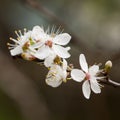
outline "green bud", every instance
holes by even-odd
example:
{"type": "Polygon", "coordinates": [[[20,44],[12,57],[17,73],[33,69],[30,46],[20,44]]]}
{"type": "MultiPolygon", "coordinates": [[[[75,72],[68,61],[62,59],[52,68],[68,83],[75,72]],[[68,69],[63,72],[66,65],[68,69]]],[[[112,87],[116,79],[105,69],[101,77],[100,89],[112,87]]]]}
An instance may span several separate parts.
{"type": "Polygon", "coordinates": [[[112,62],[110,60],[106,62],[105,65],[105,71],[108,72],[109,72],[112,66],[112,62]]]}

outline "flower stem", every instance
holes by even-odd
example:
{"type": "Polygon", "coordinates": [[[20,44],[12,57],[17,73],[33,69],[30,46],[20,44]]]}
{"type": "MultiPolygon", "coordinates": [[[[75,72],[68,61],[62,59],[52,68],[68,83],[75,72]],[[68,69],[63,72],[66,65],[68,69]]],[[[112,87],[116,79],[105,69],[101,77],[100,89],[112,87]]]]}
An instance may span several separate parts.
{"type": "Polygon", "coordinates": [[[120,87],[120,83],[118,82],[116,82],[108,78],[109,79],[101,79],[99,80],[101,83],[109,85],[115,87],[120,87]]]}

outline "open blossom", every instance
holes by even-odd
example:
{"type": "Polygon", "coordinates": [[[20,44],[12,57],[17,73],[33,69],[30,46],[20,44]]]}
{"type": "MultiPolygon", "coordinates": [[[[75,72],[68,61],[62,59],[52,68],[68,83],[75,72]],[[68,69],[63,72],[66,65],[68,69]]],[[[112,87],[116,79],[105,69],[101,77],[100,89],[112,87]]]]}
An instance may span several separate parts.
{"type": "Polygon", "coordinates": [[[60,35],[57,31],[56,34],[54,30],[51,30],[50,34],[48,31],[46,32],[39,26],[35,26],[35,28],[36,28],[38,32],[37,35],[38,33],[38,39],[41,41],[37,43],[41,44],[39,46],[39,48],[34,55],[39,59],[43,59],[41,60],[45,59],[54,54],[55,55],[57,55],[62,58],[69,58],[70,56],[69,52],[68,52],[70,49],[70,47],[68,47],[64,48],[66,47],[62,47],[66,45],[70,42],[71,36],[67,33],[60,33],[60,35]]]}
{"type": "Polygon", "coordinates": [[[45,66],[48,67],[53,63],[54,63],[54,59],[58,56],[61,58],[66,58],[70,57],[70,55],[68,51],[70,50],[70,47],[62,47],[66,45],[70,42],[71,36],[67,33],[60,33],[58,29],[56,33],[55,34],[55,30],[52,29],[50,33],[49,30],[45,31],[44,30],[43,28],[39,26],[35,26],[31,31],[26,31],[25,29],[23,35],[20,30],[19,32],[15,31],[15,32],[17,36],[17,39],[11,38],[9,39],[11,40],[15,43],[14,44],[8,43],[11,55],[14,56],[21,55],[21,57],[27,60],[32,60],[36,59],[36,58],[41,60],[45,60],[44,63],[45,66]]]}
{"type": "Polygon", "coordinates": [[[94,65],[88,68],[88,63],[87,65],[86,59],[84,55],[85,54],[80,54],[79,59],[80,65],[82,70],[78,69],[74,69],[71,71],[71,75],[72,79],[78,82],[80,82],[84,80],[82,87],[83,95],[84,93],[85,98],[89,99],[90,98],[91,90],[95,93],[98,94],[96,93],[101,93],[100,85],[99,84],[97,80],[98,79],[100,79],[100,77],[97,77],[97,73],[99,72],[99,67],[98,65],[94,65]]]}
{"type": "MultiPolygon", "coordinates": [[[[54,52],[52,50],[48,57],[46,57],[44,61],[44,65],[47,67],[49,67],[54,63],[56,58],[60,59],[60,57],[54,52]]],[[[68,47],[65,49],[69,50],[71,48],[68,47]]],[[[59,63],[59,60],[58,61],[59,63]]]]}
{"type": "Polygon", "coordinates": [[[48,73],[46,77],[46,80],[45,80],[48,85],[52,87],[58,87],[62,82],[66,82],[67,74],[67,62],[64,58],[63,61],[63,62],[61,66],[56,64],[52,64],[48,73]]]}
{"type": "Polygon", "coordinates": [[[54,52],[52,53],[51,51],[51,53],[46,59],[45,57],[44,64],[46,67],[51,67],[52,64],[53,66],[54,62],[54,61],[57,56],[54,52]]]}
{"type": "Polygon", "coordinates": [[[19,32],[15,31],[15,32],[17,36],[17,39],[11,38],[9,39],[16,43],[12,44],[8,43],[11,55],[13,56],[20,55],[25,59],[27,60],[31,60],[35,59],[35,57],[33,53],[34,53],[36,48],[40,45],[37,44],[39,44],[38,42],[39,40],[37,39],[38,35],[36,34],[36,30],[34,27],[32,31],[28,31],[28,33],[25,29],[23,35],[20,30],[19,32]]]}

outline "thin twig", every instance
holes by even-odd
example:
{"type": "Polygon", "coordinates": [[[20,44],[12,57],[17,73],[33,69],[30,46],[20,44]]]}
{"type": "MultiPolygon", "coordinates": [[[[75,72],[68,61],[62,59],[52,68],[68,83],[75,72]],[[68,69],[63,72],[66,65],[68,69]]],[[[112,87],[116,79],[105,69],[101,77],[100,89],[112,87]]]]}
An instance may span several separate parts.
{"type": "Polygon", "coordinates": [[[104,84],[105,84],[115,87],[120,87],[120,83],[114,81],[110,79],[100,79],[99,81],[104,84]]]}

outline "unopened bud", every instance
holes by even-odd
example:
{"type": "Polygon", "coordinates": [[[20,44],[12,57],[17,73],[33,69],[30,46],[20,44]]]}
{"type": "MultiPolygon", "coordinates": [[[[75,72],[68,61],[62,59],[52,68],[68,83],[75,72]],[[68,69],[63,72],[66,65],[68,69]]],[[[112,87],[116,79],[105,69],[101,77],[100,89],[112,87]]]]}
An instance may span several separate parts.
{"type": "Polygon", "coordinates": [[[106,66],[111,68],[112,66],[112,62],[110,60],[106,62],[105,65],[106,66]]]}
{"type": "Polygon", "coordinates": [[[36,59],[34,56],[28,53],[22,53],[21,56],[24,60],[32,61],[36,59]]]}
{"type": "Polygon", "coordinates": [[[109,72],[112,66],[112,62],[110,60],[106,62],[105,65],[105,71],[108,72],[109,72]]]}

